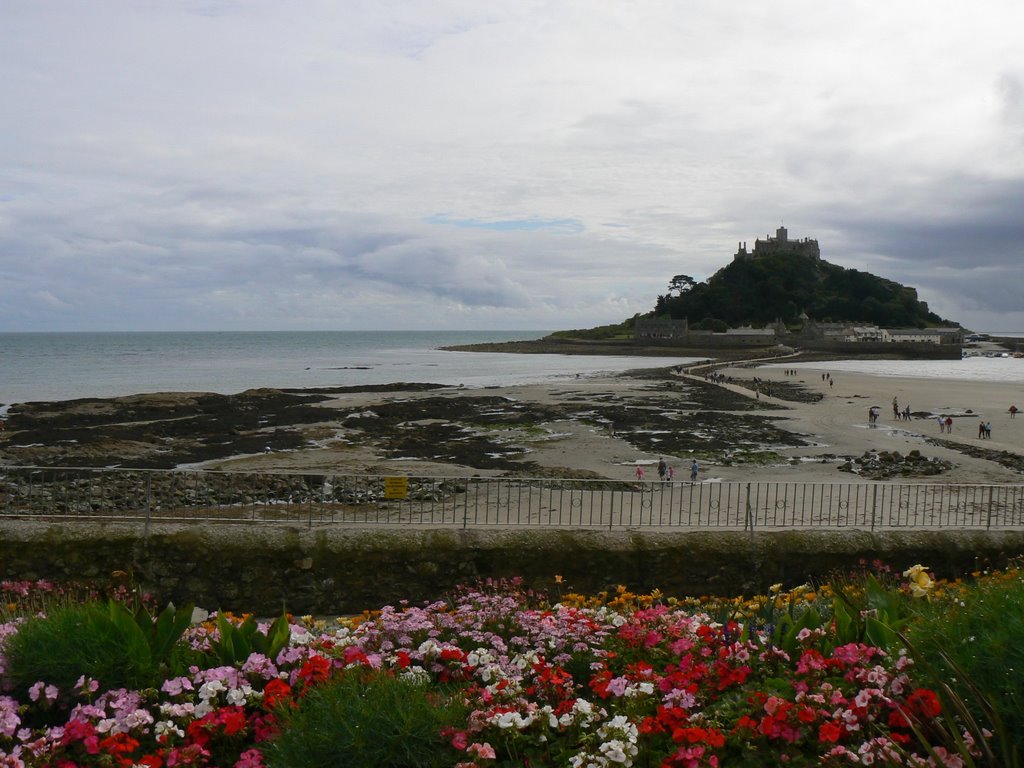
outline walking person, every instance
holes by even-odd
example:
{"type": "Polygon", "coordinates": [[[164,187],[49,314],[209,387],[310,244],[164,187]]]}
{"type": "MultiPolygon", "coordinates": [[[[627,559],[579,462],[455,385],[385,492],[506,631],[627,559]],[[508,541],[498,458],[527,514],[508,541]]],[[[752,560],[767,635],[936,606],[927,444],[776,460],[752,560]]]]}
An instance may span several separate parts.
{"type": "Polygon", "coordinates": [[[637,465],[635,473],[638,481],[643,481],[645,476],[643,468],[639,465],[637,465]]]}
{"type": "Polygon", "coordinates": [[[952,434],[953,420],[951,416],[947,416],[945,420],[946,434],[952,434]]]}
{"type": "Polygon", "coordinates": [[[691,482],[696,482],[698,477],[699,469],[698,460],[694,459],[691,464],[690,471],[690,478],[691,482]]]}
{"type": "Polygon", "coordinates": [[[668,469],[667,464],[663,458],[659,458],[659,461],[657,467],[658,476],[661,481],[666,481],[667,469],[668,469]]]}

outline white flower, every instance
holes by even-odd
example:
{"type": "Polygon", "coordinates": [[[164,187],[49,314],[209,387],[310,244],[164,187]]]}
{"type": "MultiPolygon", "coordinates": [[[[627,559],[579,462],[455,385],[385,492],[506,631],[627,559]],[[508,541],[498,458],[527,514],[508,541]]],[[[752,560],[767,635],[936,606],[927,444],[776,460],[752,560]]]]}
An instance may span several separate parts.
{"type": "Polygon", "coordinates": [[[240,706],[244,705],[246,701],[246,697],[242,690],[236,688],[228,690],[226,697],[225,696],[227,704],[235,706],[240,706]]]}
{"type": "Polygon", "coordinates": [[[430,675],[426,670],[419,666],[411,666],[399,672],[399,679],[405,682],[418,685],[425,685],[429,683],[431,679],[430,675]]]}
{"type": "Polygon", "coordinates": [[[157,736],[161,736],[165,734],[172,734],[183,739],[186,733],[171,720],[162,720],[155,723],[155,732],[157,736]]]}
{"type": "Polygon", "coordinates": [[[203,684],[199,690],[199,698],[205,701],[215,697],[217,693],[225,691],[227,686],[220,680],[212,680],[203,684]]]}
{"type": "Polygon", "coordinates": [[[610,762],[625,765],[631,765],[629,758],[624,750],[625,745],[620,740],[611,740],[600,745],[599,750],[610,762]]]}

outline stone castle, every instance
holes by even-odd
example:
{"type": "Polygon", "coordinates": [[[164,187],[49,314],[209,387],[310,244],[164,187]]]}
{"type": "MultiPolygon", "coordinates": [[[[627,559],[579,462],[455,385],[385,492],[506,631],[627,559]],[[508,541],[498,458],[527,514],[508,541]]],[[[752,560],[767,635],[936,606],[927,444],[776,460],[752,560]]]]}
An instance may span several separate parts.
{"type": "Polygon", "coordinates": [[[760,256],[781,252],[808,255],[820,260],[820,250],[817,240],[808,238],[792,241],[788,240],[788,230],[782,225],[776,230],[776,237],[766,235],[766,240],[756,239],[752,252],[747,250],[746,242],[739,243],[738,249],[734,257],[735,261],[756,258],[760,256]]]}
{"type": "MultiPolygon", "coordinates": [[[[687,318],[637,317],[634,327],[634,340],[643,343],[696,348],[743,348],[770,347],[779,345],[835,351],[864,352],[869,346],[880,352],[893,349],[892,344],[934,350],[934,353],[921,354],[926,357],[958,357],[964,334],[963,328],[886,329],[867,323],[844,322],[840,323],[816,322],[801,312],[802,328],[791,332],[781,320],[761,328],[744,327],[718,332],[691,329],[687,318]]],[[[795,253],[821,260],[818,241],[810,238],[790,241],[786,228],[780,225],[775,235],[755,240],[753,251],[748,251],[746,243],[741,241],[733,261],[747,260],[778,253],[795,253]]]]}

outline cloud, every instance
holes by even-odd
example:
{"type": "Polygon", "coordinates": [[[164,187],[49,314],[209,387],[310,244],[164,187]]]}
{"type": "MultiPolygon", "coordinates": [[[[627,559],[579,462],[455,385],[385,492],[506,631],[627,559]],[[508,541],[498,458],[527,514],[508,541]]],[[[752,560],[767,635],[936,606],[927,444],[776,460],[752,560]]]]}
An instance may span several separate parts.
{"type": "Polygon", "coordinates": [[[817,237],[827,260],[910,284],[941,314],[986,329],[1010,320],[1024,327],[1013,285],[1023,242],[1018,210],[1024,182],[1024,51],[1016,38],[1024,7],[1007,0],[971,7],[949,1],[884,7],[864,0],[838,5],[802,1],[681,4],[442,0],[436,3],[309,0],[298,9],[266,0],[152,5],[113,0],[99,8],[65,0],[45,0],[6,8],[0,44],[0,329],[351,328],[562,328],[605,324],[648,310],[674,273],[705,278],[729,261],[738,241],[751,241],[785,223],[794,237],[817,237]]]}

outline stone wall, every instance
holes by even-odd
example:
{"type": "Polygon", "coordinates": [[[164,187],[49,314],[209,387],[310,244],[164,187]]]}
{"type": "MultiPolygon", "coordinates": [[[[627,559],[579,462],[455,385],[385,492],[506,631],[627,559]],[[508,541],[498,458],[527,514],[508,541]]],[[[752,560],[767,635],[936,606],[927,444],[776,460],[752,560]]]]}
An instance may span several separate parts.
{"type": "Polygon", "coordinates": [[[486,577],[522,576],[530,586],[551,590],[555,575],[563,576],[565,588],[589,594],[621,584],[643,593],[657,587],[669,595],[762,593],[774,582],[792,586],[877,557],[899,570],[922,562],[940,576],[957,576],[982,567],[1002,566],[1009,557],[1024,553],[1024,532],[942,531],[912,532],[825,531],[743,532],[661,532],[534,529],[487,530],[355,529],[331,526],[307,528],[251,525],[153,525],[148,532],[141,524],[57,522],[0,519],[0,579],[108,579],[115,570],[130,571],[138,582],[162,601],[191,602],[206,608],[274,615],[284,609],[296,614],[350,614],[406,599],[413,603],[439,598],[448,588],[486,577]]]}

